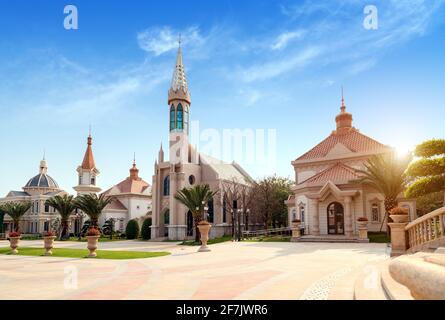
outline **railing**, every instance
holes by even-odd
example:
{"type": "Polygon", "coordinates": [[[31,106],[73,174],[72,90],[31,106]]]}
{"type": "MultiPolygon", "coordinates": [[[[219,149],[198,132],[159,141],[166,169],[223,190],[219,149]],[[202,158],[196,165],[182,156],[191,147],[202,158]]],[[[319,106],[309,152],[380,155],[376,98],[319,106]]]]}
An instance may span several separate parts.
{"type": "Polygon", "coordinates": [[[281,228],[267,229],[262,230],[250,231],[242,231],[242,235],[243,239],[247,239],[252,238],[261,237],[273,235],[291,235],[292,229],[289,227],[285,227],[281,228]]]}
{"type": "Polygon", "coordinates": [[[407,246],[410,253],[427,249],[431,245],[438,242],[440,246],[443,240],[445,244],[445,231],[444,227],[445,223],[445,207],[442,207],[411,222],[405,228],[407,235],[407,246]]]}

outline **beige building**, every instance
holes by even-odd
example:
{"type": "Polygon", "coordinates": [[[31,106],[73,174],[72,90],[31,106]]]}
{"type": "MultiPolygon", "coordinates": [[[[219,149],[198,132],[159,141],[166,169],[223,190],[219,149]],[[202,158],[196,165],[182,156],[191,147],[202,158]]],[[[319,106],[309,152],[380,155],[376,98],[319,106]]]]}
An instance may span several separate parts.
{"type": "MultiPolygon", "coordinates": [[[[173,197],[178,191],[185,187],[190,187],[200,184],[209,184],[212,190],[221,190],[223,181],[231,181],[235,180],[239,183],[246,183],[252,179],[237,163],[227,163],[203,154],[198,151],[189,144],[189,131],[191,98],[185,74],[181,47],[179,47],[171,85],[168,92],[169,132],[169,160],[165,159],[162,144],[159,151],[158,158],[155,163],[152,187],[152,205],[153,209],[151,233],[151,239],[167,238],[174,240],[182,240],[193,236],[194,232],[192,213],[173,197]]],[[[221,236],[230,232],[231,228],[230,215],[222,198],[222,191],[208,204],[208,220],[213,224],[210,237],[221,236]]]]}
{"type": "MultiPolygon", "coordinates": [[[[0,199],[0,203],[11,202],[31,202],[31,207],[21,220],[20,228],[23,233],[30,234],[37,234],[51,230],[52,224],[59,216],[55,210],[49,206],[45,205],[46,200],[58,194],[65,194],[66,192],[60,189],[57,183],[52,177],[48,175],[48,165],[44,157],[40,162],[38,174],[30,179],[22,189],[24,191],[10,191],[5,197],[0,199]]],[[[3,229],[5,233],[8,233],[14,229],[12,218],[5,214],[3,229]]]]}
{"type": "MultiPolygon", "coordinates": [[[[350,238],[356,236],[358,232],[356,221],[358,217],[367,217],[369,231],[379,231],[381,225],[385,215],[383,195],[376,190],[364,185],[352,182],[360,177],[356,170],[364,168],[364,163],[373,155],[395,152],[391,147],[382,144],[363,134],[359,130],[352,126],[352,115],[346,111],[346,107],[342,98],[341,112],[335,117],[336,129],[325,139],[313,148],[292,162],[295,172],[295,182],[294,193],[287,201],[289,216],[289,223],[295,219],[301,219],[305,234],[316,235],[343,235],[350,238]]],[[[401,194],[399,204],[409,210],[411,220],[416,219],[416,205],[415,200],[404,199],[401,194]]],[[[382,230],[387,230],[385,222],[382,230]]]]}

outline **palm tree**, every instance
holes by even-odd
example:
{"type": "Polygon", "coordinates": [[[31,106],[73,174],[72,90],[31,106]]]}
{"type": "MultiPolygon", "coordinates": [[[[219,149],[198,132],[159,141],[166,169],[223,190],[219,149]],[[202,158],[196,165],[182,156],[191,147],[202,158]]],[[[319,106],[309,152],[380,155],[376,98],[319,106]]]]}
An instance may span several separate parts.
{"type": "Polygon", "coordinates": [[[358,173],[363,176],[354,182],[362,183],[371,187],[377,190],[384,195],[385,216],[384,217],[380,229],[381,232],[384,223],[391,209],[397,207],[398,203],[397,198],[404,190],[408,182],[408,179],[405,173],[409,164],[413,157],[409,154],[403,157],[398,158],[392,153],[388,154],[372,156],[365,164],[365,170],[358,170],[358,173]]]}
{"type": "Polygon", "coordinates": [[[99,196],[95,194],[85,194],[78,196],[75,200],[75,207],[81,210],[90,217],[91,224],[90,224],[92,228],[98,228],[98,220],[103,210],[107,205],[113,201],[114,197],[103,194],[99,196]]]}
{"type": "MultiPolygon", "coordinates": [[[[199,234],[198,223],[203,220],[203,213],[205,205],[212,199],[217,192],[212,192],[208,184],[204,185],[198,185],[194,187],[190,188],[184,188],[176,193],[175,198],[189,209],[193,215],[195,227],[195,241],[199,242],[200,237],[199,234]]],[[[204,216],[204,220],[208,219],[204,216]]]]}
{"type": "Polygon", "coordinates": [[[63,196],[57,195],[47,200],[46,200],[45,204],[53,208],[60,214],[61,218],[61,223],[62,229],[60,237],[62,239],[66,238],[68,234],[68,225],[69,219],[71,215],[76,208],[73,198],[75,198],[71,195],[64,194],[63,196]]]}
{"type": "Polygon", "coordinates": [[[1,211],[2,211],[10,216],[13,220],[16,232],[20,232],[20,228],[19,224],[20,220],[25,213],[29,210],[31,206],[31,202],[29,201],[25,201],[27,202],[8,202],[3,204],[2,207],[1,211]]]}

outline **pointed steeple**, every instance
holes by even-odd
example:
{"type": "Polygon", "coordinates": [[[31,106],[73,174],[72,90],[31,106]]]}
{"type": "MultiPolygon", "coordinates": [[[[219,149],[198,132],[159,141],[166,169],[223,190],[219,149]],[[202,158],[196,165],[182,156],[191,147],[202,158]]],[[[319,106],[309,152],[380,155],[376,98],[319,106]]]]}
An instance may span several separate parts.
{"type": "Polygon", "coordinates": [[[349,132],[352,127],[352,123],[353,119],[352,114],[351,114],[346,111],[346,107],[344,99],[343,86],[342,87],[342,96],[341,103],[340,112],[336,117],[336,123],[337,131],[336,129],[337,134],[343,134],[349,132]]]}
{"type": "Polygon", "coordinates": [[[92,140],[91,133],[90,133],[87,139],[87,147],[83,160],[81,168],[84,169],[90,170],[95,168],[95,163],[92,148],[92,140]]]}
{"type": "Polygon", "coordinates": [[[176,100],[184,100],[190,104],[191,100],[187,82],[185,70],[183,62],[182,50],[181,43],[181,39],[179,36],[178,44],[178,48],[175,67],[174,68],[171,85],[168,95],[168,104],[170,105],[171,101],[176,100]]]}
{"type": "Polygon", "coordinates": [[[158,155],[158,159],[160,163],[163,162],[164,162],[164,153],[162,145],[162,142],[160,148],[158,155]]]}

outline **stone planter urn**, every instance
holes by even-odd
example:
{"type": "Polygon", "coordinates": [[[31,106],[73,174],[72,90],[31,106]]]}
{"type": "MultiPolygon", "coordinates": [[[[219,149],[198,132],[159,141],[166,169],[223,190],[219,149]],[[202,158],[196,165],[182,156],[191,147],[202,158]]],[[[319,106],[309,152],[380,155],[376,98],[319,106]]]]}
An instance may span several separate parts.
{"type": "Polygon", "coordinates": [[[408,222],[408,215],[404,215],[404,214],[402,215],[390,215],[390,217],[393,221],[395,223],[404,223],[408,222]]]}
{"type": "Polygon", "coordinates": [[[198,252],[207,252],[211,251],[207,244],[209,237],[209,232],[212,225],[206,221],[202,221],[198,223],[198,228],[200,233],[201,245],[199,249],[198,248],[198,252]]]}
{"type": "Polygon", "coordinates": [[[52,250],[54,246],[54,241],[56,238],[56,236],[44,236],[44,240],[45,256],[50,256],[53,254],[52,251],[52,250]]]}
{"type": "Polygon", "coordinates": [[[18,248],[21,237],[22,236],[9,236],[10,246],[11,250],[11,254],[16,255],[14,254],[18,254],[18,252],[17,248],[18,248]]]}
{"type": "Polygon", "coordinates": [[[86,236],[87,240],[87,247],[89,251],[88,258],[93,258],[97,257],[97,255],[96,251],[98,247],[98,240],[100,237],[100,235],[95,235],[91,236],[86,236]]]}
{"type": "Polygon", "coordinates": [[[408,210],[402,207],[395,207],[389,211],[389,217],[392,219],[393,223],[404,223],[408,222],[408,210]]]}
{"type": "Polygon", "coordinates": [[[364,218],[360,218],[357,220],[357,224],[359,233],[359,239],[363,240],[368,239],[368,231],[367,224],[368,226],[368,221],[367,219],[363,217],[364,218]]]}
{"type": "Polygon", "coordinates": [[[299,220],[293,220],[292,223],[292,238],[299,238],[301,235],[301,221],[299,220]]]}

